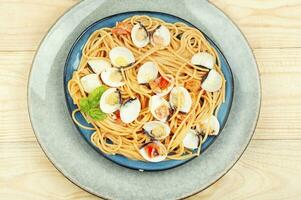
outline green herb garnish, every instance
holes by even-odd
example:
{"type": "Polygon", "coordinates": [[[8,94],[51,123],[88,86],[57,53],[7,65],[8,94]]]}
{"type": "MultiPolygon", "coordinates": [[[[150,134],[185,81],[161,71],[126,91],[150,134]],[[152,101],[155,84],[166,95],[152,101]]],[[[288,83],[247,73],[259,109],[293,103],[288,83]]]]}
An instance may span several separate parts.
{"type": "Polygon", "coordinates": [[[99,102],[102,95],[107,88],[105,87],[107,86],[100,86],[93,90],[92,93],[89,94],[88,97],[84,98],[81,99],[79,104],[80,108],[81,111],[89,115],[92,119],[97,120],[102,120],[106,118],[106,114],[100,110],[99,106],[99,102]]]}

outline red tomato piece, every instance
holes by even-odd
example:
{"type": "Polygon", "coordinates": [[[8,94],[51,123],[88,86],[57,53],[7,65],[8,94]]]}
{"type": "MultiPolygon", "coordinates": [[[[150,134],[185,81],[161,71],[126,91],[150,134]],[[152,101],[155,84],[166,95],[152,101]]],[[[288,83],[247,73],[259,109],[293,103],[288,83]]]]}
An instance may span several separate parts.
{"type": "Polygon", "coordinates": [[[169,81],[165,79],[165,78],[161,76],[160,79],[159,85],[160,89],[164,89],[168,87],[169,83],[169,81]]]}

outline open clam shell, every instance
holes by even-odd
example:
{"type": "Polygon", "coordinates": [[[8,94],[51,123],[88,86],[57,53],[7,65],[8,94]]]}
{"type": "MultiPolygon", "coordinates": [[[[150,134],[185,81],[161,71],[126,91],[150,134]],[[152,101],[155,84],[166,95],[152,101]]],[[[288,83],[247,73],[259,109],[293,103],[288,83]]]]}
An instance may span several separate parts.
{"type": "Polygon", "coordinates": [[[112,113],[119,109],[121,105],[121,95],[118,89],[114,88],[109,88],[111,89],[106,90],[103,94],[100,99],[99,105],[101,110],[106,113],[112,113]]]}
{"type": "Polygon", "coordinates": [[[184,113],[188,113],[192,105],[192,99],[189,93],[186,88],[185,88],[181,86],[177,86],[179,87],[175,87],[171,90],[169,100],[170,104],[173,108],[177,108],[175,107],[179,106],[179,111],[184,113]]]}
{"type": "Polygon", "coordinates": [[[155,80],[158,76],[158,70],[157,65],[153,62],[146,62],[139,68],[137,76],[137,80],[139,84],[145,84],[150,82],[151,81],[155,80]]]}
{"type": "Polygon", "coordinates": [[[201,87],[205,90],[209,92],[215,92],[219,90],[222,86],[222,77],[216,70],[212,69],[208,74],[208,75],[202,83],[201,87]]]}
{"type": "Polygon", "coordinates": [[[146,46],[149,42],[149,35],[146,29],[143,25],[143,24],[139,22],[140,23],[135,24],[132,29],[131,33],[131,37],[133,42],[136,47],[141,48],[146,46]]]}
{"type": "Polygon", "coordinates": [[[214,67],[215,62],[216,62],[214,57],[210,54],[206,52],[200,52],[198,53],[193,55],[192,59],[191,57],[191,62],[192,64],[200,67],[204,67],[208,69],[213,69],[214,67]]]}
{"type": "Polygon", "coordinates": [[[186,134],[183,140],[183,144],[185,148],[192,150],[194,150],[198,148],[200,144],[201,140],[199,135],[198,135],[197,131],[193,129],[189,129],[186,134]]]}
{"type": "Polygon", "coordinates": [[[111,87],[120,87],[124,85],[125,85],[125,81],[124,83],[122,75],[119,69],[115,68],[109,68],[107,69],[101,73],[101,78],[103,82],[107,85],[111,87]]]}
{"type": "Polygon", "coordinates": [[[200,124],[196,126],[196,130],[201,133],[206,132],[208,129],[209,131],[208,135],[217,135],[219,134],[220,126],[219,122],[216,116],[212,115],[207,119],[205,120],[200,124]]]}
{"type": "Polygon", "coordinates": [[[103,59],[99,59],[93,58],[94,59],[89,59],[88,62],[88,66],[95,74],[99,74],[106,70],[107,69],[112,67],[110,63],[107,61],[103,59]]]}
{"type": "Polygon", "coordinates": [[[127,67],[131,65],[135,62],[135,58],[133,54],[128,48],[119,46],[121,47],[114,47],[114,48],[110,50],[109,55],[111,62],[113,65],[113,66],[121,68],[127,67]]]}
{"type": "Polygon", "coordinates": [[[157,140],[161,140],[167,137],[170,133],[170,127],[166,124],[160,121],[152,121],[145,123],[143,127],[144,131],[151,137],[157,140]]]}
{"type": "Polygon", "coordinates": [[[155,95],[151,97],[149,101],[149,107],[150,111],[155,118],[160,121],[165,122],[168,118],[170,114],[170,110],[169,103],[163,98],[157,95],[155,95]]]}
{"type": "Polygon", "coordinates": [[[162,25],[159,25],[154,31],[151,35],[151,43],[155,46],[160,46],[165,47],[169,45],[171,40],[171,35],[169,30],[166,26],[162,25]]]}
{"type": "Polygon", "coordinates": [[[150,142],[145,144],[140,148],[139,152],[146,161],[153,162],[160,162],[166,159],[167,155],[167,150],[163,144],[161,142],[157,141],[152,141],[150,142]]]}
{"type": "Polygon", "coordinates": [[[122,122],[126,123],[130,123],[137,119],[141,110],[141,104],[139,99],[137,98],[133,99],[130,99],[128,100],[121,106],[120,111],[120,117],[122,122]]]}
{"type": "Polygon", "coordinates": [[[100,86],[101,86],[101,83],[99,78],[97,74],[89,74],[85,76],[80,79],[80,81],[84,91],[88,93],[90,93],[95,89],[100,86]]]}

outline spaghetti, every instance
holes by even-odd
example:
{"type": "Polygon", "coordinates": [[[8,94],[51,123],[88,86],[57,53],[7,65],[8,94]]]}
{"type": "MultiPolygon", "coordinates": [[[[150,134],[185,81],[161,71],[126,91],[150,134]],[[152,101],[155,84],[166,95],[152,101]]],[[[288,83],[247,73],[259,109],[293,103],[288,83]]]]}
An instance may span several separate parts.
{"type": "MultiPolygon", "coordinates": [[[[208,136],[214,132],[213,128],[206,121],[211,117],[217,115],[218,109],[224,100],[225,96],[225,80],[221,68],[219,58],[215,49],[213,48],[200,31],[183,23],[168,23],[156,18],[145,16],[134,16],[126,19],[112,28],[103,28],[96,31],[92,34],[86,43],[82,51],[82,57],[78,69],[74,71],[72,79],[68,83],[68,90],[74,102],[79,108],[73,111],[72,116],[75,123],[82,128],[94,131],[91,140],[103,153],[113,155],[118,154],[134,160],[147,160],[141,153],[141,148],[154,140],[150,135],[145,133],[143,126],[149,121],[157,121],[150,109],[150,98],[155,95],[153,87],[149,84],[139,84],[137,80],[137,75],[140,67],[147,62],[151,62],[155,63],[161,78],[168,81],[173,81],[173,88],[183,87],[188,91],[192,102],[189,111],[185,113],[180,111],[181,97],[179,92],[176,96],[178,100],[164,123],[168,125],[170,129],[170,133],[163,139],[157,141],[165,146],[167,159],[171,159],[178,160],[187,159],[200,154],[201,144],[205,142],[208,136]],[[109,54],[112,49],[120,46],[125,47],[132,52],[136,61],[129,66],[122,68],[117,68],[120,70],[124,84],[118,88],[121,95],[121,100],[124,104],[128,99],[138,99],[141,105],[141,109],[137,118],[132,123],[124,123],[119,117],[119,110],[107,115],[105,119],[101,120],[96,120],[80,109],[80,100],[88,96],[82,85],[81,78],[87,75],[94,73],[88,63],[89,59],[95,59],[102,58],[107,61],[110,61],[109,54]],[[163,47],[150,42],[145,46],[139,49],[134,43],[130,33],[134,25],[140,23],[149,34],[151,38],[155,30],[162,26],[166,27],[170,34],[170,42],[167,46],[163,47]],[[214,58],[213,69],[207,68],[203,66],[199,66],[191,62],[191,57],[200,52],[205,52],[214,58]],[[221,87],[216,91],[212,92],[207,90],[201,85],[207,78],[209,82],[209,73],[214,69],[221,78],[221,87]],[[200,140],[197,149],[192,150],[186,147],[183,142],[189,130],[194,130],[200,140]],[[93,127],[87,127],[79,123],[75,116],[76,112],[80,112],[84,117],[93,127]]],[[[170,93],[162,96],[168,102],[170,93]]]]}

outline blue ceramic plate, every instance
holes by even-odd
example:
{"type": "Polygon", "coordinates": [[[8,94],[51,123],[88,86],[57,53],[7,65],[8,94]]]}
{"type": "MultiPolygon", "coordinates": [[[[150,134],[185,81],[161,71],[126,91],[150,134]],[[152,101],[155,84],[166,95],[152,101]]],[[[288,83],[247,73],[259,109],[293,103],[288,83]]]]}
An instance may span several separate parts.
{"type": "MultiPolygon", "coordinates": [[[[98,21],[89,26],[79,37],[73,45],[66,60],[64,72],[64,83],[66,99],[70,115],[77,107],[77,106],[73,104],[72,99],[67,89],[67,83],[72,77],[73,72],[78,68],[82,54],[82,50],[90,35],[95,31],[104,27],[111,27],[115,26],[115,23],[123,20],[134,15],[147,15],[153,17],[159,18],[167,22],[173,23],[178,22],[182,22],[190,26],[195,27],[190,23],[178,17],[172,15],[159,12],[136,11],[123,13],[104,18],[98,21]]],[[[133,169],[152,171],[165,170],[179,166],[193,159],[193,158],[185,160],[168,160],[157,163],[152,163],[141,161],[132,160],[120,155],[107,155],[103,153],[97,148],[93,144],[90,139],[93,131],[83,129],[74,123],[78,130],[90,145],[105,157],[114,162],[125,167],[133,169]]],[[[234,90],[232,73],[229,65],[224,56],[215,43],[210,38],[205,35],[207,39],[216,50],[221,61],[222,70],[226,80],[226,96],[225,101],[222,105],[218,114],[218,119],[221,126],[220,134],[227,120],[232,103],[233,93],[234,90]]],[[[210,136],[202,146],[201,152],[203,152],[213,143],[217,136],[210,136]]],[[[85,120],[79,111],[76,115],[76,117],[80,123],[91,127],[85,120]]]]}

